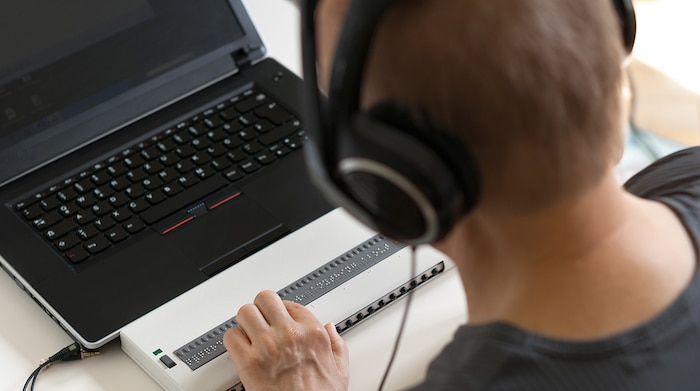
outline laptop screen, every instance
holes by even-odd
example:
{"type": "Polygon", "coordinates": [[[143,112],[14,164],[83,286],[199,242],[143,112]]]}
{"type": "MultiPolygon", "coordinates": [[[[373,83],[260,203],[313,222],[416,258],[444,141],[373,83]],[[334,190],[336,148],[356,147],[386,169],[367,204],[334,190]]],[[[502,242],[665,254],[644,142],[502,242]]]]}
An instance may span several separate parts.
{"type": "Polygon", "coordinates": [[[15,0],[0,2],[0,48],[4,49],[0,58],[0,183],[94,139],[126,122],[175,99],[186,92],[233,69],[231,53],[246,35],[227,0],[37,0],[33,1],[15,0]],[[176,82],[179,86],[157,89],[176,82]],[[201,75],[192,77],[190,73],[199,71],[201,75]]]}

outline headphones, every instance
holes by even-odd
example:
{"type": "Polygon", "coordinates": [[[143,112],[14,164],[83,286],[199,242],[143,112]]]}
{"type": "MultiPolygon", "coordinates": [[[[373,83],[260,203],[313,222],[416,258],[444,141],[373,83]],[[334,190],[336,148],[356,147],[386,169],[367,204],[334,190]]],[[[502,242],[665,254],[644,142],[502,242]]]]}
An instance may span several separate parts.
{"type": "MultiPolygon", "coordinates": [[[[330,202],[344,208],[367,226],[388,237],[412,245],[432,243],[445,237],[454,224],[475,206],[480,192],[480,178],[475,162],[461,140],[429,123],[417,123],[390,102],[380,104],[365,112],[359,109],[360,88],[371,40],[381,17],[394,0],[351,0],[336,51],[327,99],[323,98],[317,86],[315,10],[318,0],[303,0],[301,10],[302,53],[304,77],[304,93],[308,141],[304,149],[308,171],[313,182],[330,202]]],[[[626,50],[630,54],[636,35],[636,19],[632,0],[612,0],[619,18],[626,50]]]]}

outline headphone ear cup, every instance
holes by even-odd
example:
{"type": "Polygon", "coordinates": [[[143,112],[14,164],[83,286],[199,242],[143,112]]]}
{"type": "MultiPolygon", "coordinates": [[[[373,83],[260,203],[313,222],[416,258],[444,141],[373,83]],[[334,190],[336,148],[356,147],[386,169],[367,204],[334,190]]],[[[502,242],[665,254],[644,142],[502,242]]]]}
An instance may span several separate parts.
{"type": "Polygon", "coordinates": [[[444,237],[458,219],[467,212],[466,197],[461,180],[442,154],[414,136],[415,126],[405,121],[407,117],[389,106],[383,106],[357,115],[345,122],[347,126],[339,132],[339,151],[337,169],[337,181],[342,189],[355,204],[350,209],[358,207],[366,212],[364,222],[379,232],[398,240],[412,244],[431,243],[444,237]],[[400,128],[395,125],[398,119],[400,128]]]}
{"type": "Polygon", "coordinates": [[[637,27],[636,16],[632,0],[613,0],[614,5],[618,16],[622,33],[623,42],[625,49],[628,54],[631,54],[635,44],[637,27]]]}

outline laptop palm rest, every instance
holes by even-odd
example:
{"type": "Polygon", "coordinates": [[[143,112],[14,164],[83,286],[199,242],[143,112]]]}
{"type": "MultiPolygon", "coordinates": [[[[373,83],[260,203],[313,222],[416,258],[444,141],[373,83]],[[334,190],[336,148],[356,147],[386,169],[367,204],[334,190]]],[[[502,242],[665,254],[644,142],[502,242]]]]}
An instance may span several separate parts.
{"type": "Polygon", "coordinates": [[[169,244],[177,249],[199,269],[206,274],[211,276],[236,263],[250,254],[289,232],[277,219],[243,193],[228,202],[199,216],[193,217],[185,224],[172,230],[164,235],[169,244]]]}

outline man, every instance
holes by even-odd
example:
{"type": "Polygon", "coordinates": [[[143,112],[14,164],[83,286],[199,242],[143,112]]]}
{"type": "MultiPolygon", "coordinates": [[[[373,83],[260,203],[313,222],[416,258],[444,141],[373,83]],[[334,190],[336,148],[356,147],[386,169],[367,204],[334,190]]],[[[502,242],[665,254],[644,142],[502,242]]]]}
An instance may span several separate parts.
{"type": "MultiPolygon", "coordinates": [[[[699,320],[700,281],[694,274],[700,229],[700,175],[700,152],[690,149],[653,165],[621,188],[615,177],[615,166],[623,147],[621,112],[621,65],[625,56],[611,0],[557,0],[499,1],[473,0],[398,0],[389,8],[375,35],[362,92],[362,106],[368,108],[388,100],[420,119],[421,115],[458,136],[475,157],[483,180],[478,204],[435,247],[449,255],[458,268],[468,300],[468,322],[430,366],[425,382],[416,389],[465,389],[607,390],[700,389],[700,376],[695,376],[700,346],[699,320]]],[[[280,300],[273,292],[263,292],[238,312],[239,329],[229,330],[224,342],[247,390],[347,390],[348,384],[348,350],[332,325],[323,325],[304,307],[280,300]]],[[[327,82],[338,34],[349,0],[322,0],[319,6],[319,67],[322,83],[327,82]]]]}

